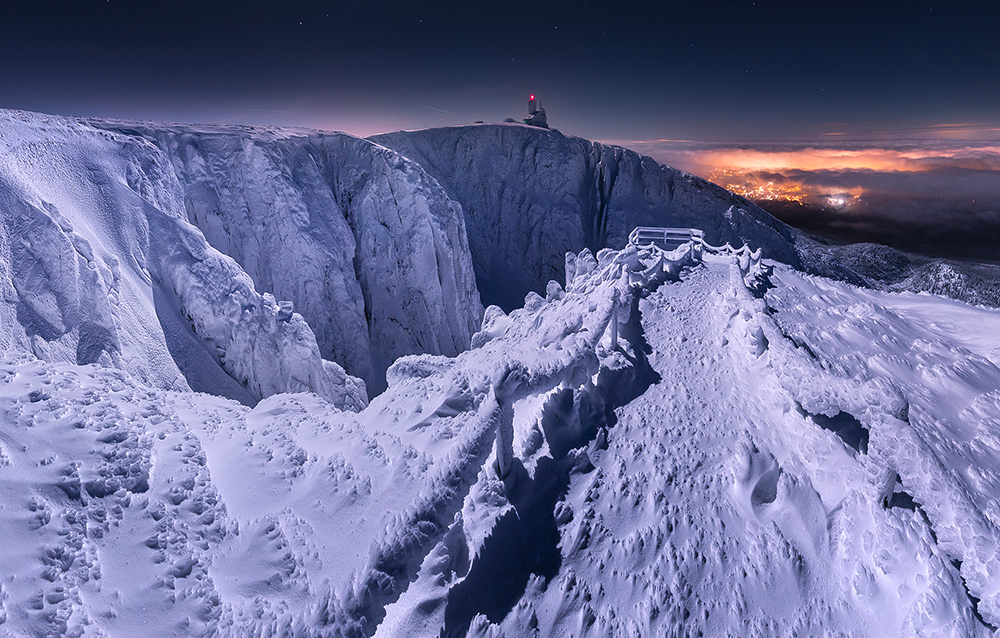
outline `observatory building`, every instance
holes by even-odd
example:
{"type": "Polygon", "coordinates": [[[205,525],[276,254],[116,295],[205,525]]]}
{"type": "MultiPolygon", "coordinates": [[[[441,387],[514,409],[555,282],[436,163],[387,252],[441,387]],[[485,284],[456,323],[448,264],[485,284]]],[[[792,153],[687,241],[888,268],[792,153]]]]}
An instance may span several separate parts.
{"type": "Polygon", "coordinates": [[[526,124],[544,128],[548,128],[547,119],[545,110],[541,106],[540,100],[536,100],[535,95],[531,95],[528,104],[528,116],[522,121],[526,124]]]}

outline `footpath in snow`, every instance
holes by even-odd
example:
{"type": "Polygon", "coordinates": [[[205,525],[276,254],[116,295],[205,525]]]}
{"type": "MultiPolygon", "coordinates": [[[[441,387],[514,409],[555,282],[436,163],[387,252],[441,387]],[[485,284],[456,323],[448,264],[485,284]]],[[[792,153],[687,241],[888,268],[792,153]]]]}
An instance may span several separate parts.
{"type": "Polygon", "coordinates": [[[294,635],[298,636],[529,635],[988,635],[999,622],[996,491],[1000,413],[997,313],[925,296],[872,293],[759,262],[749,251],[714,250],[689,243],[672,252],[646,248],[566,256],[566,287],[553,283],[509,315],[491,306],[469,350],[456,357],[423,355],[400,358],[387,371],[388,389],[358,413],[340,411],[313,394],[277,394],[249,407],[219,397],[145,389],[118,371],[9,357],[1,366],[0,406],[7,424],[0,435],[0,535],[10,541],[0,560],[0,630],[19,635],[294,635]]]}

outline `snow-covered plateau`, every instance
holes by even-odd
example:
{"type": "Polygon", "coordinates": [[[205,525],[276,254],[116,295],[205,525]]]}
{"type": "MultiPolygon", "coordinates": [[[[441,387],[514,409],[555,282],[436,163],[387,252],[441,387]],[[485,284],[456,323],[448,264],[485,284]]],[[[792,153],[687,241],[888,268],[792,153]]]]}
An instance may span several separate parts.
{"type": "MultiPolygon", "coordinates": [[[[872,257],[819,246],[734,194],[628,151],[522,125],[481,125],[361,138],[288,129],[111,122],[0,110],[0,636],[989,636],[1000,622],[1000,310],[901,287],[917,275],[884,254],[885,270],[872,257]],[[696,226],[706,237],[669,249],[625,243],[634,225],[696,226]]],[[[978,294],[959,271],[950,292],[958,298],[978,294]]]]}

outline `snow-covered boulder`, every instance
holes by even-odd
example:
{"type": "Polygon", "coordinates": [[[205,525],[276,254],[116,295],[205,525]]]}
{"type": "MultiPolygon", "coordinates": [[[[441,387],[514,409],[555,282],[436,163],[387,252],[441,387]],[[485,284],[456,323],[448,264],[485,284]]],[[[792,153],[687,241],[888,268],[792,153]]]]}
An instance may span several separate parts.
{"type": "Polygon", "coordinates": [[[455,355],[467,348],[482,316],[461,208],[421,167],[394,151],[348,135],[296,130],[252,127],[153,125],[95,121],[94,125],[150,140],[166,155],[179,182],[188,219],[200,228],[212,246],[238,261],[260,289],[292,302],[314,331],[323,356],[342,364],[349,373],[362,377],[374,393],[385,387],[385,370],[399,355],[425,353],[455,355]]]}
{"type": "Polygon", "coordinates": [[[752,203],[709,182],[623,148],[597,143],[551,130],[515,124],[452,127],[385,134],[370,139],[395,149],[424,166],[463,207],[479,288],[485,304],[497,304],[509,310],[518,306],[528,291],[544,292],[548,280],[562,280],[565,253],[588,248],[595,254],[603,247],[622,248],[631,230],[637,226],[695,227],[703,229],[708,243],[762,247],[765,257],[796,265],[800,262],[794,245],[798,234],[752,203]]]}
{"type": "Polygon", "coordinates": [[[183,189],[165,155],[144,139],[99,129],[75,119],[0,110],[0,290],[0,345],[8,352],[29,352],[42,359],[83,364],[98,363],[123,369],[139,381],[162,388],[204,390],[250,403],[277,392],[312,390],[341,407],[357,409],[367,403],[363,383],[332,362],[322,360],[313,332],[299,314],[283,314],[273,297],[261,295],[239,265],[210,246],[201,232],[186,220],[183,189]]]}

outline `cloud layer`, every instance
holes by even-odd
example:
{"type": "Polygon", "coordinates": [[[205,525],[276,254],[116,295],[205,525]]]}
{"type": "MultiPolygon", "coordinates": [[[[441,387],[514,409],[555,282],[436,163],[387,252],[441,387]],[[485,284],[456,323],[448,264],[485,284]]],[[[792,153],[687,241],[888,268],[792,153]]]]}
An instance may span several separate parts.
{"type": "MultiPolygon", "coordinates": [[[[828,141],[805,144],[766,144],[738,147],[679,141],[661,141],[629,144],[636,149],[666,163],[707,178],[753,200],[778,217],[809,232],[842,241],[873,241],[929,255],[1000,263],[1000,144],[981,126],[981,141],[941,139],[948,134],[927,139],[886,141],[828,141]]],[[[949,134],[964,128],[949,127],[940,129],[949,134]]]]}

